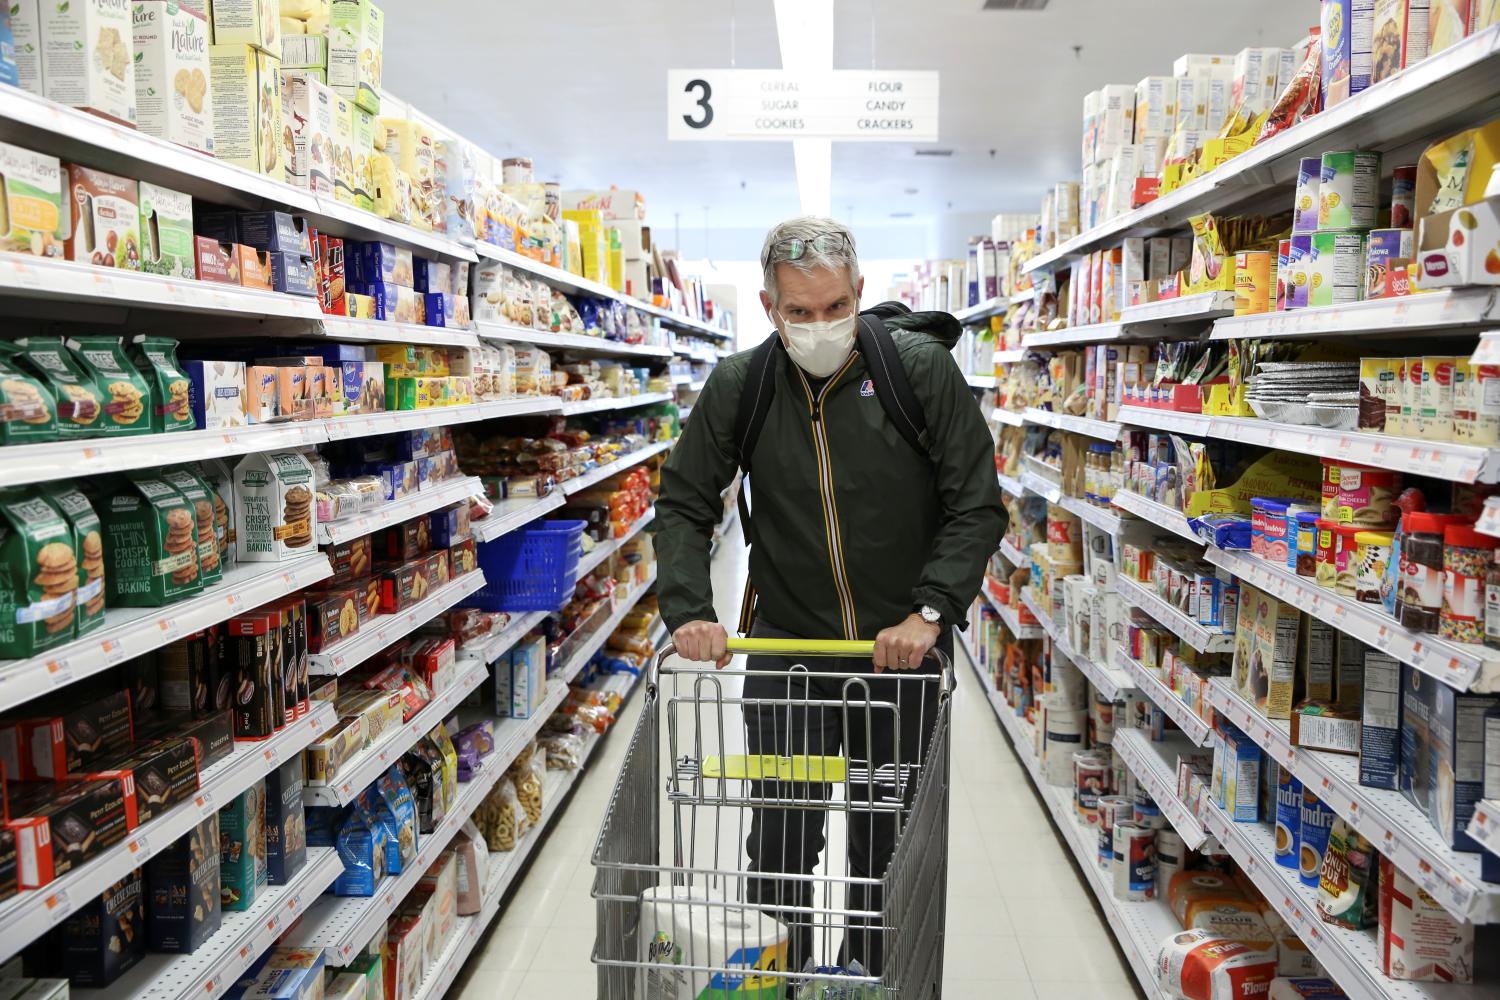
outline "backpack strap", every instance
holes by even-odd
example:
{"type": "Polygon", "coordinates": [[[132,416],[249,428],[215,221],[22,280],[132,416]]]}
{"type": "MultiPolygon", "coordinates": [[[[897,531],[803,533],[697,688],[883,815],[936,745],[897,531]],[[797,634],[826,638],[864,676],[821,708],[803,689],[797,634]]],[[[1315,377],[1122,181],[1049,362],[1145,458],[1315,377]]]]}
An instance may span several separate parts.
{"type": "MultiPolygon", "coordinates": [[[[780,337],[772,333],[756,348],[751,357],[739,398],[732,443],[736,459],[743,473],[737,498],[742,530],[748,548],[749,542],[750,509],[746,498],[751,459],[775,395],[777,352],[786,352],[780,337]]],[[[757,604],[753,582],[747,576],[740,615],[739,632],[748,636],[754,621],[757,604]]]]}
{"type": "Polygon", "coordinates": [[[884,410],[898,431],[913,449],[925,456],[929,454],[925,441],[926,424],[924,411],[910,384],[905,367],[898,356],[893,338],[883,322],[876,316],[867,312],[859,316],[858,347],[871,374],[875,391],[884,410]]]}

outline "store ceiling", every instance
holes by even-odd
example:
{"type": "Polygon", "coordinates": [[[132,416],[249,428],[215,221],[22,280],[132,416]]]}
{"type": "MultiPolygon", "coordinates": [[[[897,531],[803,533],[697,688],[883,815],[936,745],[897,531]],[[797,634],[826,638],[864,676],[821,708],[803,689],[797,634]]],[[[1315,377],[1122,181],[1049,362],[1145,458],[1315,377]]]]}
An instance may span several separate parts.
{"type": "MultiPolygon", "coordinates": [[[[635,187],[646,196],[650,220],[668,245],[679,245],[690,257],[753,258],[768,222],[798,212],[791,143],[666,141],[665,80],[668,68],[716,67],[777,68],[780,59],[771,0],[640,0],[624,5],[572,0],[526,3],[461,0],[386,0],[385,86],[498,155],[530,155],[539,176],[572,187],[635,187]]],[[[877,67],[941,71],[941,141],[931,148],[953,149],[952,157],[919,157],[908,143],[835,143],[832,170],[835,214],[852,219],[867,254],[915,257],[954,253],[998,211],[1036,211],[1048,183],[1077,176],[1082,95],[1106,82],[1133,82],[1150,73],[1168,73],[1176,55],[1292,43],[1318,20],[1318,0],[1052,0],[1043,11],[984,11],[982,0],[835,0],[835,68],[864,68],[877,67]]]]}

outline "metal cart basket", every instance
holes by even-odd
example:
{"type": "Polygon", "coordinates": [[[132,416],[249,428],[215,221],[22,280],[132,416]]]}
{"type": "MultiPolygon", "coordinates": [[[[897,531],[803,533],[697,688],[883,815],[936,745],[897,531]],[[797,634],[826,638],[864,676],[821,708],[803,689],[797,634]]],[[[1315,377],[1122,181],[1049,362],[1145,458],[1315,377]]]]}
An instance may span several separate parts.
{"type": "Polygon", "coordinates": [[[600,1000],[831,998],[939,997],[941,990],[947,859],[952,672],[946,656],[934,649],[939,672],[816,672],[805,662],[820,657],[871,657],[872,642],[749,639],[730,642],[730,652],[778,654],[796,660],[787,670],[717,670],[699,665],[667,667],[671,645],[660,654],[648,677],[642,712],[621,767],[593,854],[597,931],[594,953],[600,1000]],[[887,862],[869,845],[895,843],[887,862]]]}

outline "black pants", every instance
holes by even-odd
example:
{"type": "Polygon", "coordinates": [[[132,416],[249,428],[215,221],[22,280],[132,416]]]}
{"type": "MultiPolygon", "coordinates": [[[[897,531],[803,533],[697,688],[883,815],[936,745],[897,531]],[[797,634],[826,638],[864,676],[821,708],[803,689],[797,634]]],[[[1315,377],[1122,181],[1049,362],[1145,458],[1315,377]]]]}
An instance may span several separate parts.
{"type": "MultiPolygon", "coordinates": [[[[868,701],[896,704],[900,715],[887,708],[865,706],[864,688],[837,680],[807,681],[788,671],[797,658],[751,655],[747,669],[787,674],[745,679],[744,698],[834,702],[833,707],[744,706],[749,754],[841,756],[872,767],[921,761],[935,726],[938,691],[936,685],[903,683],[896,679],[914,672],[870,676],[868,701]]],[[[747,847],[750,872],[812,874],[825,845],[825,808],[768,808],[754,809],[747,847]]],[[[854,807],[847,815],[848,876],[882,878],[896,844],[895,814],[858,809],[858,802],[869,802],[870,784],[852,780],[845,787],[854,807]]],[[[814,932],[828,926],[826,920],[781,908],[813,906],[813,884],[807,880],[749,879],[746,901],[767,906],[790,929],[789,966],[799,972],[813,954],[814,932]]],[[[873,976],[882,973],[885,940],[880,929],[860,929],[879,921],[851,916],[836,961],[846,968],[854,958],[873,976]]],[[[754,797],[804,801],[828,797],[829,785],[799,781],[751,782],[754,797]]],[[[802,658],[810,672],[869,673],[874,669],[868,658],[802,658]]],[[[849,886],[843,905],[847,910],[880,911],[884,902],[881,886],[849,886]]],[[[756,637],[799,638],[759,621],[751,632],[756,637]]],[[[952,658],[952,631],[944,631],[937,646],[952,658]]],[[[909,781],[904,794],[909,808],[916,784],[909,781]]],[[[836,896],[818,904],[826,909],[839,906],[836,896]]],[[[936,672],[937,666],[928,658],[922,672],[936,672]]],[[[837,932],[844,919],[836,916],[830,932],[837,932]]]]}

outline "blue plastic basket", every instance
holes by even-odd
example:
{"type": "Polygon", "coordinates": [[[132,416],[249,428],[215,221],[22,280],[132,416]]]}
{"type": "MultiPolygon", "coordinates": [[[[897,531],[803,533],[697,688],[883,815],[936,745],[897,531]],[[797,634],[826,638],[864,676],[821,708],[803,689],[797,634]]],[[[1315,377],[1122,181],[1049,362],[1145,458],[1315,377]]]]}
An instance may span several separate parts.
{"type": "Polygon", "coordinates": [[[556,611],[564,605],[574,592],[577,567],[582,553],[581,536],[587,522],[579,520],[543,521],[478,546],[478,563],[485,576],[485,585],[468,603],[486,611],[556,611]]]}

